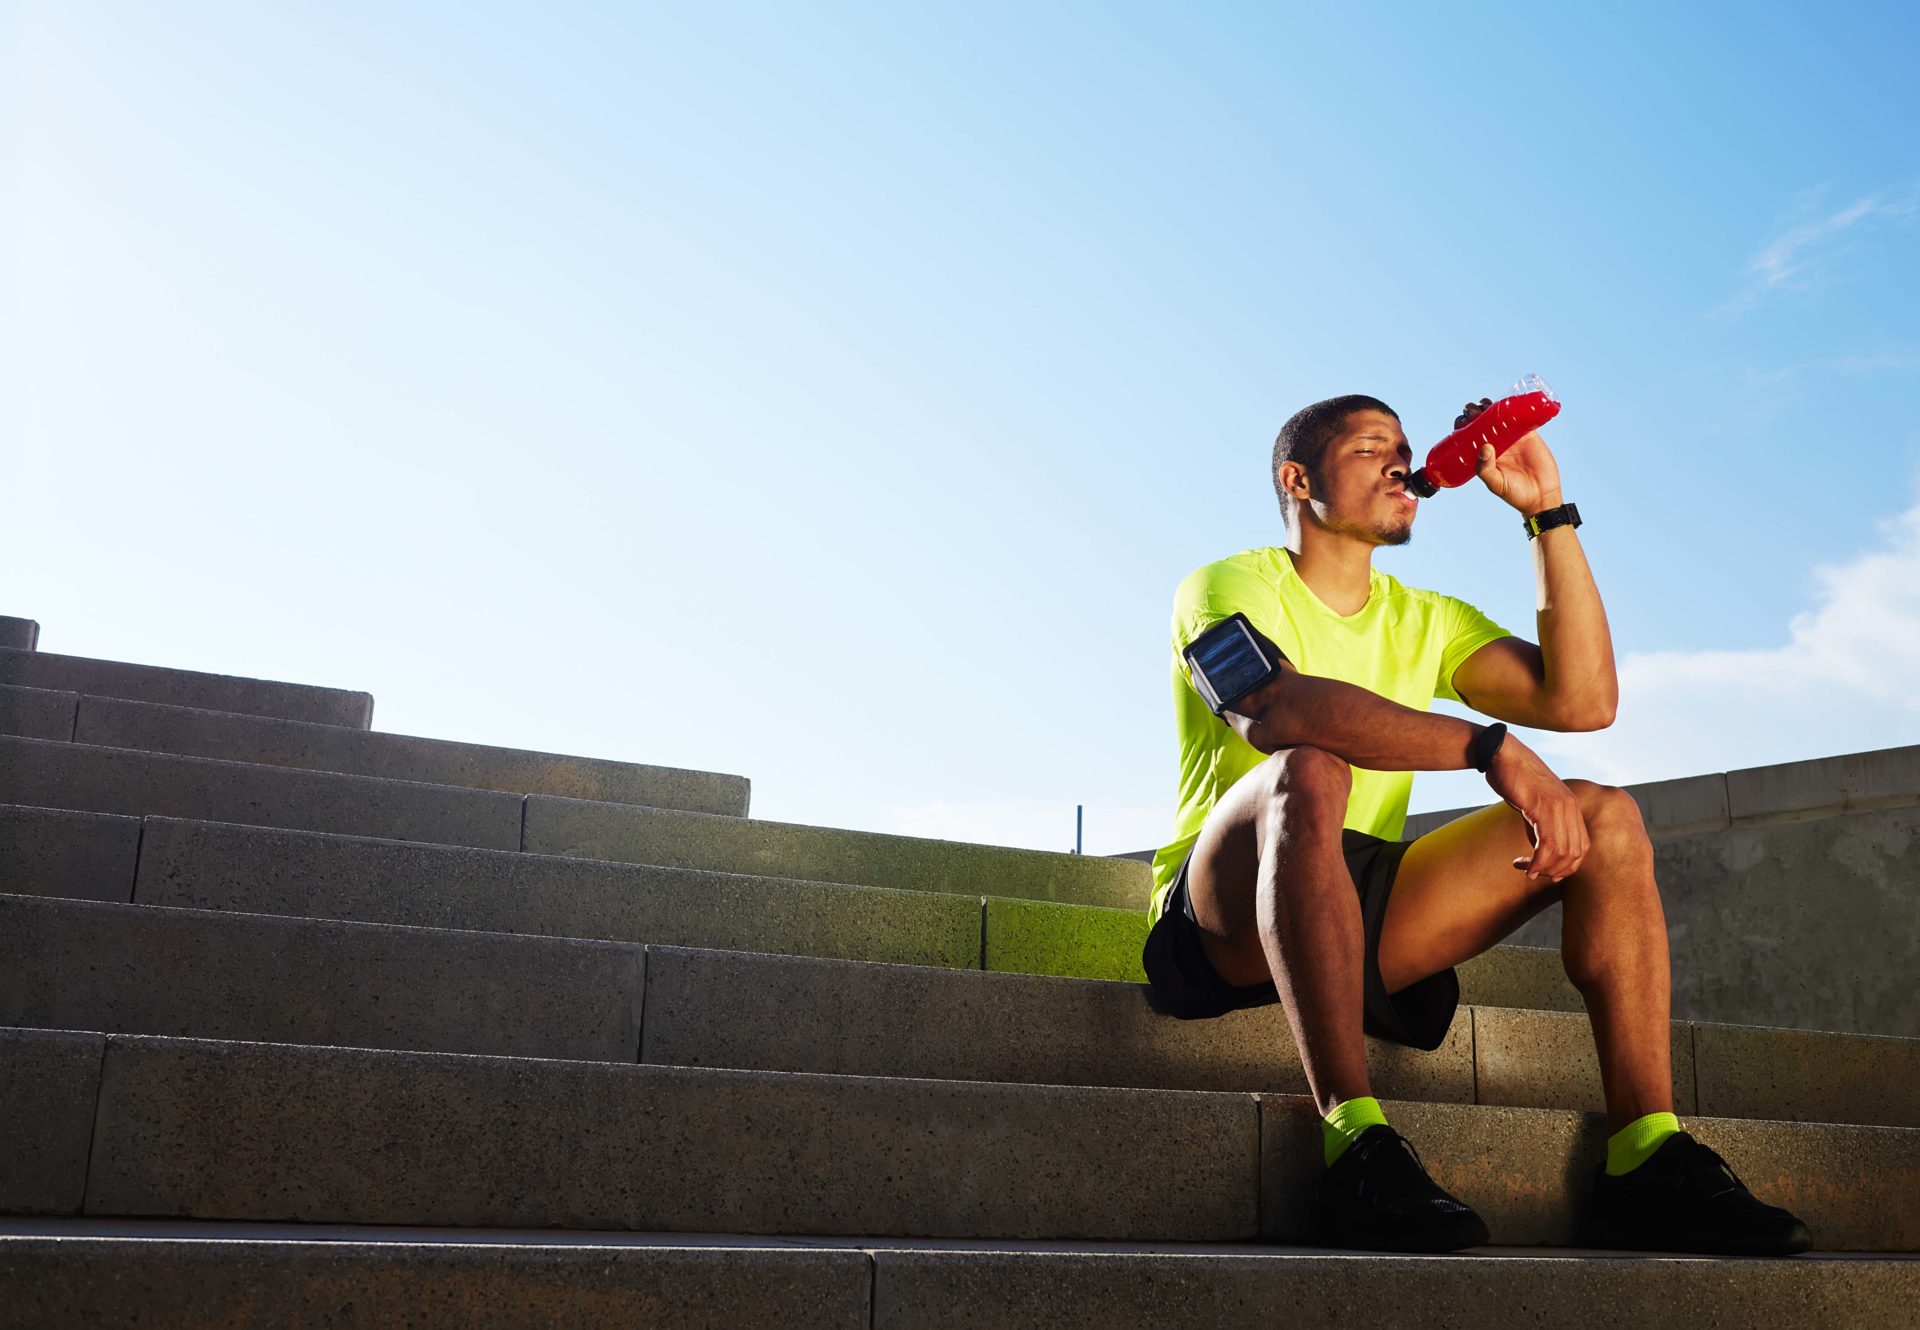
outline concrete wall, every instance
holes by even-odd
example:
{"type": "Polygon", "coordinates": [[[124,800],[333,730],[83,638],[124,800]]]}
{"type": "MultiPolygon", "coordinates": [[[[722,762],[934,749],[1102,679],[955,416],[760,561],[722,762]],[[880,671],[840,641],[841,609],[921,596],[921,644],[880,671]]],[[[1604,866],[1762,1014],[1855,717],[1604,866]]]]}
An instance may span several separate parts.
{"type": "MultiPolygon", "coordinates": [[[[1656,872],[1668,921],[1674,988],[1674,1018],[1920,1037],[1920,806],[1847,813],[1814,820],[1753,825],[1655,840],[1656,872]]],[[[1559,946],[1562,909],[1556,905],[1522,927],[1508,941],[1531,946],[1559,946]]]]}

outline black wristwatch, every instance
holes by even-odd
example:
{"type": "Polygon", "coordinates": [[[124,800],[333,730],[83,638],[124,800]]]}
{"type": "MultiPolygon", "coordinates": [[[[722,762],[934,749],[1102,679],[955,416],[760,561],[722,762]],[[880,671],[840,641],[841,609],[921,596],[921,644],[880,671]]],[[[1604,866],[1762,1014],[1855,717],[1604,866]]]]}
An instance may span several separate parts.
{"type": "Polygon", "coordinates": [[[1563,525],[1569,525],[1577,528],[1582,522],[1575,504],[1569,502],[1524,518],[1523,524],[1530,541],[1542,532],[1563,525]]]}
{"type": "Polygon", "coordinates": [[[1468,760],[1475,769],[1483,774],[1488,771],[1494,756],[1503,743],[1507,732],[1507,726],[1499,721],[1483,728],[1468,745],[1468,760]]]}

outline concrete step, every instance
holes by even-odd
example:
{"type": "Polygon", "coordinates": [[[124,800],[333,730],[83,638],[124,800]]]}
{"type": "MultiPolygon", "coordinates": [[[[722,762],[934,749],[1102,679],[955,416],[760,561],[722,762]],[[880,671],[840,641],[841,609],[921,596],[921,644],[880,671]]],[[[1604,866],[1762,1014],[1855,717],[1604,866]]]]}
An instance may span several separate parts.
{"type": "Polygon", "coordinates": [[[65,734],[7,730],[6,698],[0,695],[0,733],[15,732],[38,738],[70,738],[84,744],[515,793],[536,793],[746,817],[750,783],[742,776],[455,742],[268,717],[100,697],[78,697],[65,734]]]}
{"type": "Polygon", "coordinates": [[[630,1063],[638,1060],[646,949],[634,944],[296,919],[0,894],[0,1025],[630,1063]]]}
{"type": "Polygon", "coordinates": [[[500,792],[11,737],[0,737],[0,803],[132,816],[153,814],[510,850],[520,848],[523,796],[500,792]]]}
{"type": "MultiPolygon", "coordinates": [[[[0,1110],[21,1129],[0,1139],[0,1212],[305,1222],[640,1229],[666,1231],[1145,1241],[1303,1240],[1322,1159],[1319,1115],[1302,1096],[1069,1087],[639,1066],[41,1031],[0,1033],[0,1110]]],[[[1388,1101],[1384,1108],[1441,1184],[1480,1210],[1500,1243],[1574,1245],[1593,1173],[1604,1156],[1604,1118],[1562,1111],[1388,1101]]],[[[1920,1130],[1694,1118],[1689,1124],[1760,1195],[1800,1212],[1822,1250],[1909,1251],[1920,1247],[1920,1130]]]]}
{"type": "Polygon", "coordinates": [[[37,622],[29,619],[0,615],[0,648],[31,651],[36,649],[39,636],[40,626],[37,622]]]}
{"type": "MultiPolygon", "coordinates": [[[[1180,1021],[1155,1012],[1142,985],[689,948],[475,933],[0,895],[0,1025],[454,1052],[963,1081],[1008,1081],[1193,1090],[1309,1090],[1283,1009],[1270,1005],[1207,1021],[1180,1021]]],[[[1672,1055],[1676,1112],[1920,1128],[1920,1041],[1675,1022],[1672,1055]]],[[[1468,1006],[1455,1021],[1447,1043],[1429,1053],[1369,1039],[1369,1060],[1378,1094],[1406,1100],[1582,1109],[1601,1103],[1599,1068],[1585,1015],[1468,1006]]]]}
{"type": "Polygon", "coordinates": [[[366,729],[371,723],[373,700],[370,694],[317,686],[212,674],[0,646],[0,685],[21,686],[285,718],[366,729]]]}
{"type": "MultiPolygon", "coordinates": [[[[1650,834],[1656,837],[1692,834],[1774,822],[1807,820],[1840,813],[1920,804],[1920,745],[1910,745],[1624,786],[1635,798],[1650,834]]],[[[1412,840],[1483,805],[1409,814],[1402,839],[1412,840]]]]}
{"type": "Polygon", "coordinates": [[[70,741],[73,736],[78,693],[0,685],[0,734],[44,740],[70,741]]]}
{"type": "Polygon", "coordinates": [[[139,859],[142,825],[140,818],[0,804],[0,892],[122,902],[131,901],[139,859]]]}
{"type": "Polygon", "coordinates": [[[1724,1261],[1493,1248],[1437,1258],[1226,1244],[1000,1243],[863,1238],[791,1240],[712,1235],[406,1230],[270,1225],[18,1221],[0,1234],[0,1285],[18,1290],[0,1326],[317,1324],[498,1327],[667,1323],[730,1330],[744,1324],[886,1330],[898,1327],[1197,1325],[1284,1324],[1291,1327],[1414,1326],[1538,1327],[1549,1308],[1553,1325],[1582,1330],[1775,1324],[1837,1330],[1896,1324],[1920,1295],[1920,1262],[1909,1258],[1811,1255],[1787,1260],[1724,1261]]]}
{"type": "Polygon", "coordinates": [[[1151,875],[1144,865],[1087,856],[751,820],[742,817],[527,795],[141,751],[0,737],[0,802],[122,815],[160,815],[586,858],[979,896],[985,886],[999,896],[1145,909],[1151,875]]]}
{"type": "Polygon", "coordinates": [[[1145,865],[1106,858],[680,812],[533,795],[528,798],[523,849],[536,853],[751,874],[768,874],[808,880],[1146,910],[1152,877],[1145,865]]]}
{"type": "MultiPolygon", "coordinates": [[[[623,864],[150,817],[136,819],[0,806],[0,892],[429,927],[614,940],[1144,983],[1139,956],[1147,932],[1144,912],[623,864]]],[[[1553,951],[1498,946],[1460,968],[1465,1001],[1575,1011],[1583,1010],[1553,951]]]]}
{"type": "MultiPolygon", "coordinates": [[[[1308,1092],[1284,1010],[1276,1005],[1193,1023],[1154,1013],[1142,985],[900,965],[352,923],[0,895],[0,1026],[850,1075],[1147,1088],[1308,1092]]],[[[1676,1112],[1720,1117],[1835,1121],[1920,1128],[1920,1042],[1675,1022],[1672,1052],[1676,1112]]],[[[1587,1018],[1564,1013],[1463,1007],[1442,1047],[1429,1053],[1369,1040],[1369,1061],[1377,1094],[1398,1099],[1587,1110],[1604,1102],[1587,1018]]]]}

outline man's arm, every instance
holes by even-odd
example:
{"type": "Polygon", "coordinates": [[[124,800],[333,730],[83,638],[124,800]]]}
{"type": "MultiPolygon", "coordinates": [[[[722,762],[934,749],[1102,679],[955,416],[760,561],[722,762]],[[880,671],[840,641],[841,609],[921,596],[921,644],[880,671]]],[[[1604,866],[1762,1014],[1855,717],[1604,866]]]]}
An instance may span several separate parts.
{"type": "MultiPolygon", "coordinates": [[[[1613,724],[1618,704],[1618,684],[1609,626],[1597,586],[1575,528],[1566,524],[1542,533],[1533,539],[1537,592],[1537,621],[1546,699],[1568,729],[1600,729],[1613,724]]],[[[1533,512],[1559,506],[1564,501],[1556,489],[1533,512]]]]}
{"type": "MultiPolygon", "coordinates": [[[[1560,731],[1592,731],[1612,725],[1617,707],[1618,687],[1609,628],[1602,602],[1574,527],[1561,525],[1534,538],[1539,646],[1516,637],[1501,638],[1478,649],[1456,669],[1452,684],[1463,701],[1479,712],[1517,724],[1560,731]]],[[[1557,496],[1544,506],[1557,506],[1557,496]]]]}
{"type": "Polygon", "coordinates": [[[1324,749],[1357,766],[1375,770],[1455,770],[1468,768],[1467,747],[1483,726],[1461,719],[1410,708],[1362,687],[1331,678],[1304,674],[1283,658],[1280,675],[1230,706],[1221,716],[1248,744],[1269,755],[1282,748],[1307,745],[1324,749]]]}
{"type": "MultiPolygon", "coordinates": [[[[1538,646],[1512,637],[1489,643],[1456,667],[1453,688],[1470,707],[1500,719],[1537,728],[1588,731],[1611,726],[1617,710],[1618,686],[1609,626],[1593,575],[1574,527],[1564,524],[1531,539],[1536,580],[1538,646]]],[[[1517,441],[1507,453],[1495,459],[1491,447],[1483,447],[1477,471],[1486,486],[1520,514],[1538,513],[1563,503],[1557,465],[1537,430],[1517,441]]],[[[1480,408],[1470,404],[1460,423],[1472,418],[1480,408]]]]}
{"type": "MultiPolygon", "coordinates": [[[[1339,680],[1302,674],[1283,658],[1278,675],[1222,712],[1222,718],[1254,748],[1267,753],[1305,744],[1331,752],[1354,766],[1375,770],[1454,770],[1470,768],[1466,747],[1483,727],[1468,720],[1411,709],[1366,689],[1339,680]]],[[[1576,796],[1531,749],[1509,731],[1485,776],[1492,790],[1524,816],[1535,853],[1514,863],[1531,878],[1557,881],[1579,868],[1590,842],[1576,796]]]]}

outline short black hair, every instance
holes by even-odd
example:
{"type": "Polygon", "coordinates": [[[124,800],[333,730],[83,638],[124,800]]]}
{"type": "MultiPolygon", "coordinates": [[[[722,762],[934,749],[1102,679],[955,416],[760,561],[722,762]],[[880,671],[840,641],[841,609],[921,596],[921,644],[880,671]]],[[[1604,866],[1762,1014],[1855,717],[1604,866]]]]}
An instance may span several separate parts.
{"type": "Polygon", "coordinates": [[[1378,398],[1362,394],[1347,394],[1317,402],[1296,412],[1282,427],[1275,441],[1272,456],[1272,477],[1285,524],[1292,529],[1294,501],[1285,491],[1280,478],[1281,464],[1290,460],[1298,463],[1306,470],[1310,485],[1324,486],[1323,463],[1328,446],[1344,426],[1348,415],[1357,410],[1378,410],[1399,419],[1397,412],[1378,398]]]}

